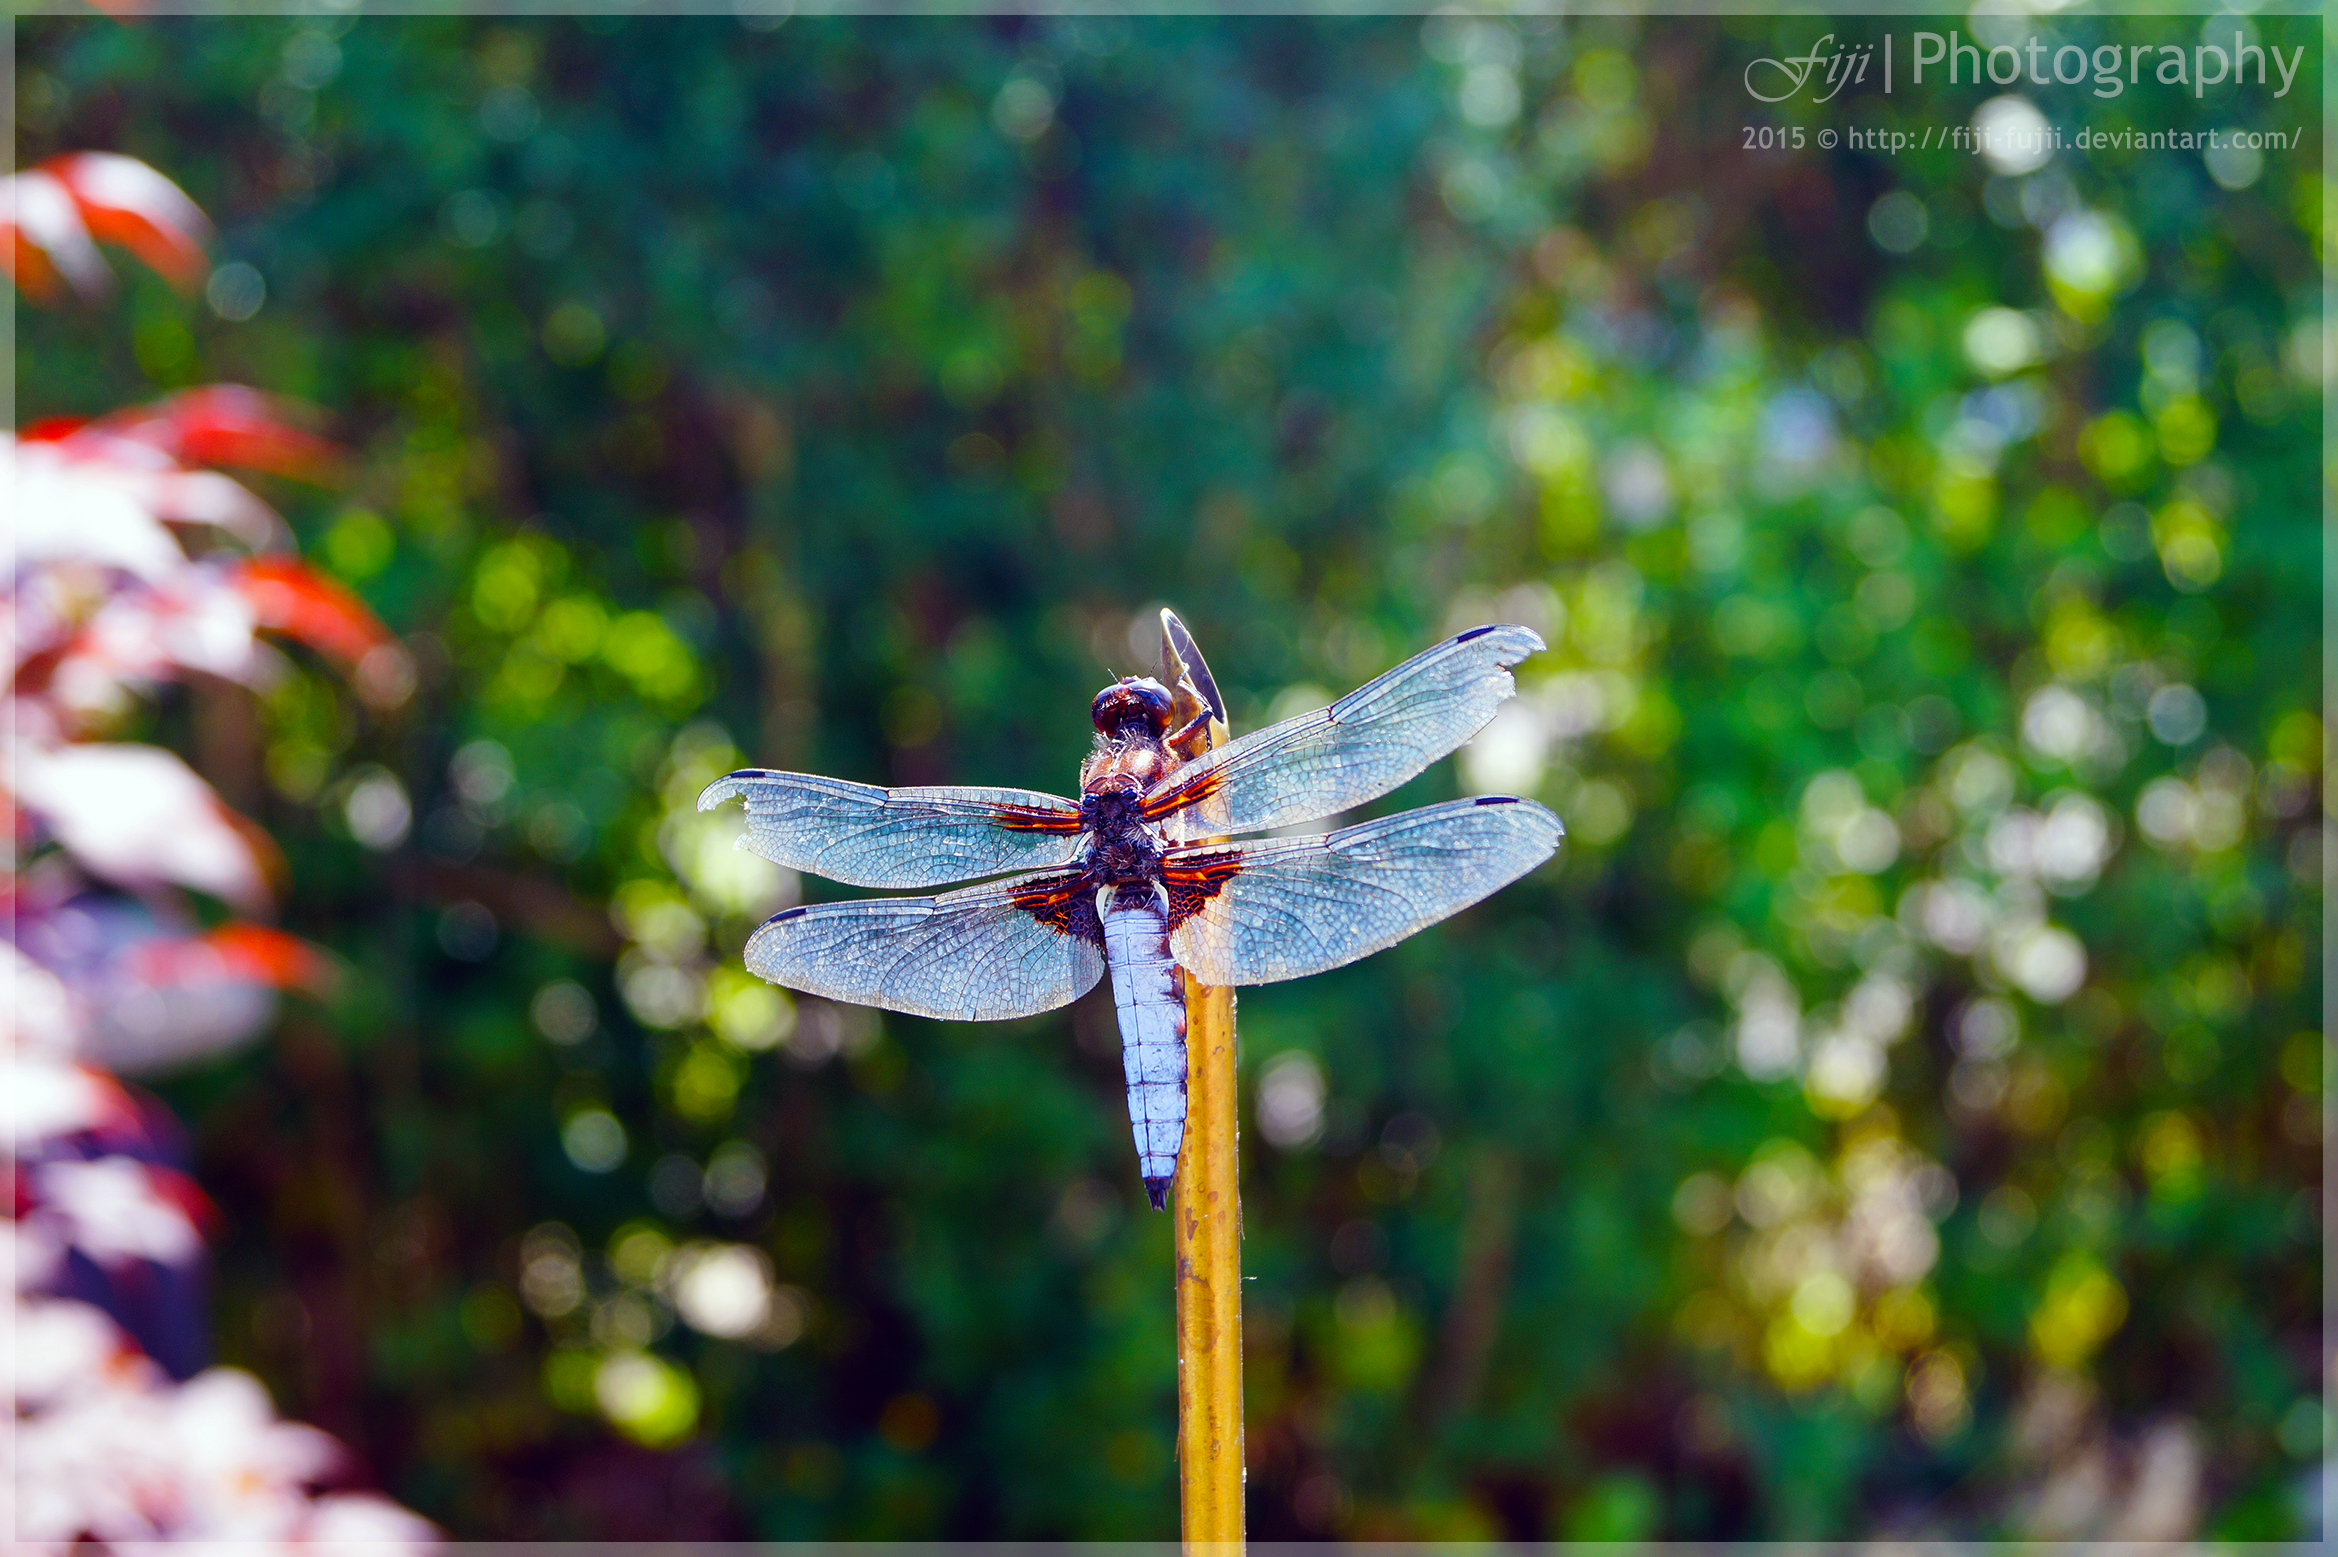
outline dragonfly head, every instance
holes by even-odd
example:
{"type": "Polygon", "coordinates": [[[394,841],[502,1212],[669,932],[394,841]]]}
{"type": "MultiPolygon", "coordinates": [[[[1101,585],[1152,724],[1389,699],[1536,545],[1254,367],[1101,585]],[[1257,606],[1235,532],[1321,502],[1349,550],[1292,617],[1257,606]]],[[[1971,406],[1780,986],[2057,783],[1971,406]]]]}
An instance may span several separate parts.
{"type": "Polygon", "coordinates": [[[1157,739],[1168,731],[1173,705],[1171,695],[1161,683],[1149,677],[1125,677],[1098,693],[1092,706],[1092,720],[1099,733],[1113,738],[1139,732],[1157,739]]]}

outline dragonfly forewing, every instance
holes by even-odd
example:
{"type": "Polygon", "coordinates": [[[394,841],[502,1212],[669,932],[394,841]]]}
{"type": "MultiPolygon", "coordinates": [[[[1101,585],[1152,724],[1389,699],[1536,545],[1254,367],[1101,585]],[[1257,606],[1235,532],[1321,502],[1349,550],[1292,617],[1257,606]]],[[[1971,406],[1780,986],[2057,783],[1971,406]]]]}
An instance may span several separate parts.
{"type": "Polygon", "coordinates": [[[1337,814],[1390,792],[1477,734],[1515,690],[1512,668],[1545,645],[1539,635],[1524,626],[1498,625],[1471,629],[1417,655],[1322,710],[1283,721],[1222,746],[1172,773],[1145,796],[1143,812],[1180,840],[1257,831],[1337,814]]]}
{"type": "Polygon", "coordinates": [[[739,845],[781,864],[850,885],[883,888],[936,886],[1005,872],[1065,864],[1077,857],[1084,843],[1077,805],[1054,795],[1011,788],[947,787],[888,789],[813,775],[753,769],[728,774],[702,791],[697,808],[705,811],[736,795],[745,801],[748,823],[739,845]]]}

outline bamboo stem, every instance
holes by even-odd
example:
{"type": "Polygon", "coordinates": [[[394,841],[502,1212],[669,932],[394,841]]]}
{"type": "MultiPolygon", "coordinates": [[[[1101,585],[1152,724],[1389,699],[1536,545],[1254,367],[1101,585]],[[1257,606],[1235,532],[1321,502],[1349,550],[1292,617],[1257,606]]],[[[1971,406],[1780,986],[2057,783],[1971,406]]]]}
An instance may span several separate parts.
{"type": "MultiPolygon", "coordinates": [[[[1179,1357],[1178,1390],[1182,1533],[1187,1553],[1239,1551],[1245,1532],[1237,1070],[1233,990],[1186,983],[1188,1078],[1186,1131],[1174,1188],[1175,1280],[1179,1357]]],[[[1166,608],[1163,612],[1163,677],[1176,694],[1182,720],[1210,705],[1209,746],[1221,744],[1229,735],[1219,694],[1184,625],[1166,608]]]]}

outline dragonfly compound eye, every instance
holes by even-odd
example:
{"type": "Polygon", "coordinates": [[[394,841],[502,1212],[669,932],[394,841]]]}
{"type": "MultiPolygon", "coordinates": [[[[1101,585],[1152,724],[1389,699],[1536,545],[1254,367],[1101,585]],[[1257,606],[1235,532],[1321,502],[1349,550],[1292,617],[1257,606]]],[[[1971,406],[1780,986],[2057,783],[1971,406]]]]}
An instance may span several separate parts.
{"type": "Polygon", "coordinates": [[[1092,720],[1098,732],[1110,736],[1119,735],[1133,725],[1157,737],[1168,730],[1173,704],[1167,689],[1151,678],[1127,677],[1099,692],[1092,706],[1092,720]]]}

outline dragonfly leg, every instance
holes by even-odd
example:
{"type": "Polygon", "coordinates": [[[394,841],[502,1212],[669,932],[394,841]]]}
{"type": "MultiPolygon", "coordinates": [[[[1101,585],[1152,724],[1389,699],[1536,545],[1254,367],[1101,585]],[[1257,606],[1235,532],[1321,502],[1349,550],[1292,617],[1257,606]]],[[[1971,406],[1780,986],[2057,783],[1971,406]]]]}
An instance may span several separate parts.
{"type": "Polygon", "coordinates": [[[1190,760],[1200,755],[1207,747],[1206,735],[1215,713],[1206,705],[1184,725],[1164,737],[1164,745],[1181,757],[1190,760]]]}

